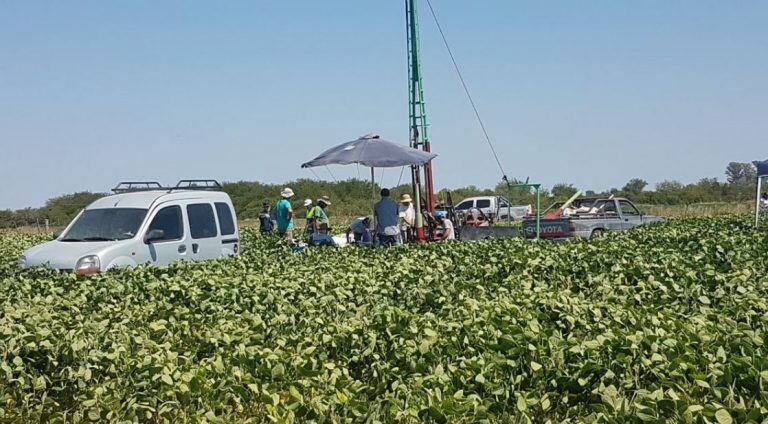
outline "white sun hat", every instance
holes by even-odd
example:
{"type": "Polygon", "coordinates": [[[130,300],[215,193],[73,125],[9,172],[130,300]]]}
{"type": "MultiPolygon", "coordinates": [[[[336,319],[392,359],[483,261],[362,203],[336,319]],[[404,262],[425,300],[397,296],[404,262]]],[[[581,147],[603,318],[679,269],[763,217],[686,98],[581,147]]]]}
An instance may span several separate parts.
{"type": "Polygon", "coordinates": [[[290,198],[294,196],[294,193],[292,189],[288,187],[285,187],[281,192],[281,196],[284,198],[290,198]]]}

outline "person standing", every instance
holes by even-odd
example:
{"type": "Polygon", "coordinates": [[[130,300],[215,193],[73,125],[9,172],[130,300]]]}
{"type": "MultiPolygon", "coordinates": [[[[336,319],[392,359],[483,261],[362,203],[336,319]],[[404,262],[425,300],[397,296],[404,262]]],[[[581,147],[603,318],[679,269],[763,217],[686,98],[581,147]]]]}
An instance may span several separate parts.
{"type": "Polygon", "coordinates": [[[385,188],[380,191],[381,199],[374,207],[374,215],[376,234],[380,246],[392,246],[398,244],[400,231],[398,227],[398,206],[390,197],[390,190],[385,188]]]}
{"type": "Polygon", "coordinates": [[[260,226],[260,231],[262,235],[268,235],[273,233],[274,227],[274,222],[271,215],[271,207],[268,202],[264,202],[262,206],[262,210],[259,216],[260,226]]]}
{"type": "Polygon", "coordinates": [[[294,195],[292,188],[286,187],[281,192],[282,199],[276,205],[275,210],[277,225],[277,233],[292,245],[294,241],[293,236],[294,223],[293,218],[293,209],[290,200],[294,195]]]}
{"type": "Polygon", "coordinates": [[[440,241],[449,241],[456,240],[455,230],[453,223],[446,215],[445,211],[436,211],[434,217],[437,222],[443,229],[441,236],[437,239],[440,241]]]}
{"type": "Polygon", "coordinates": [[[398,210],[399,222],[401,238],[402,242],[405,243],[412,241],[413,237],[412,236],[415,223],[415,210],[412,203],[412,199],[410,195],[406,193],[401,196],[399,209],[398,210]]]}
{"type": "Polygon", "coordinates": [[[306,237],[310,240],[314,231],[314,226],[313,221],[315,208],[311,199],[305,199],[303,205],[306,210],[306,224],[304,232],[306,237]]]}

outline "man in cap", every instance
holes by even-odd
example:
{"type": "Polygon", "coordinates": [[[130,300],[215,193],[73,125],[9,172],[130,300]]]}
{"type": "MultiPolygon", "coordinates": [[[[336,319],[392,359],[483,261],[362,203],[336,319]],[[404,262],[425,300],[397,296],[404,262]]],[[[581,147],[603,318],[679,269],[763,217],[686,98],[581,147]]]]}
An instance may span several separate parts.
{"type": "Polygon", "coordinates": [[[456,237],[453,223],[446,215],[445,211],[437,211],[434,215],[436,221],[443,229],[442,233],[438,240],[445,241],[456,240],[456,237]]]}
{"type": "Polygon", "coordinates": [[[398,211],[400,229],[402,242],[405,243],[412,241],[412,232],[415,222],[415,210],[412,203],[412,199],[410,195],[406,193],[401,196],[400,201],[400,205],[398,211]]]}
{"type": "Polygon", "coordinates": [[[330,231],[329,219],[326,212],[326,208],[332,204],[328,196],[324,196],[317,200],[317,205],[314,209],[313,216],[314,233],[311,238],[313,245],[333,245],[335,244],[329,233],[330,231]]]}
{"type": "Polygon", "coordinates": [[[286,187],[281,192],[282,199],[276,204],[275,211],[277,226],[277,230],[278,234],[285,238],[289,243],[293,244],[293,232],[294,226],[292,206],[290,200],[294,195],[293,189],[286,187]]]}
{"type": "Polygon", "coordinates": [[[381,196],[381,200],[374,205],[374,213],[376,236],[381,246],[390,246],[397,245],[400,231],[398,227],[398,206],[390,197],[390,190],[385,188],[380,191],[381,196]]]}

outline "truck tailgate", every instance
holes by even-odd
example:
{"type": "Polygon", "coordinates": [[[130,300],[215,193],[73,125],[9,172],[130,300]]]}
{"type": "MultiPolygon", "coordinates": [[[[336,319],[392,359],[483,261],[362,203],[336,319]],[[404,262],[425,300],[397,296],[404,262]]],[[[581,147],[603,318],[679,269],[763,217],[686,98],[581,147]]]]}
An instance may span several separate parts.
{"type": "MultiPolygon", "coordinates": [[[[547,219],[540,219],[540,238],[545,239],[552,239],[567,238],[572,236],[571,222],[570,218],[564,217],[565,218],[547,219]]],[[[528,219],[523,222],[523,231],[526,238],[536,238],[536,219],[528,219]]]]}

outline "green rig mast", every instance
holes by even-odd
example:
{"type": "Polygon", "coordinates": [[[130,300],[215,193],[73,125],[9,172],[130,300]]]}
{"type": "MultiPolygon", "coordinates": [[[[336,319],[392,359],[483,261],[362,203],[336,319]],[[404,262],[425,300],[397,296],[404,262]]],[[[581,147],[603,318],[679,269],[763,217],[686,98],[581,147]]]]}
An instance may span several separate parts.
{"type": "MultiPolygon", "coordinates": [[[[409,123],[410,145],[415,148],[430,152],[431,148],[428,133],[429,124],[425,104],[420,56],[420,45],[417,0],[405,0],[406,10],[408,53],[409,99],[409,123]]],[[[415,166],[411,169],[416,212],[416,223],[417,236],[420,241],[425,240],[424,225],[421,211],[425,210],[430,214],[434,213],[436,200],[434,190],[431,163],[427,163],[423,167],[415,166]],[[424,200],[421,191],[423,173],[424,200]]]]}

